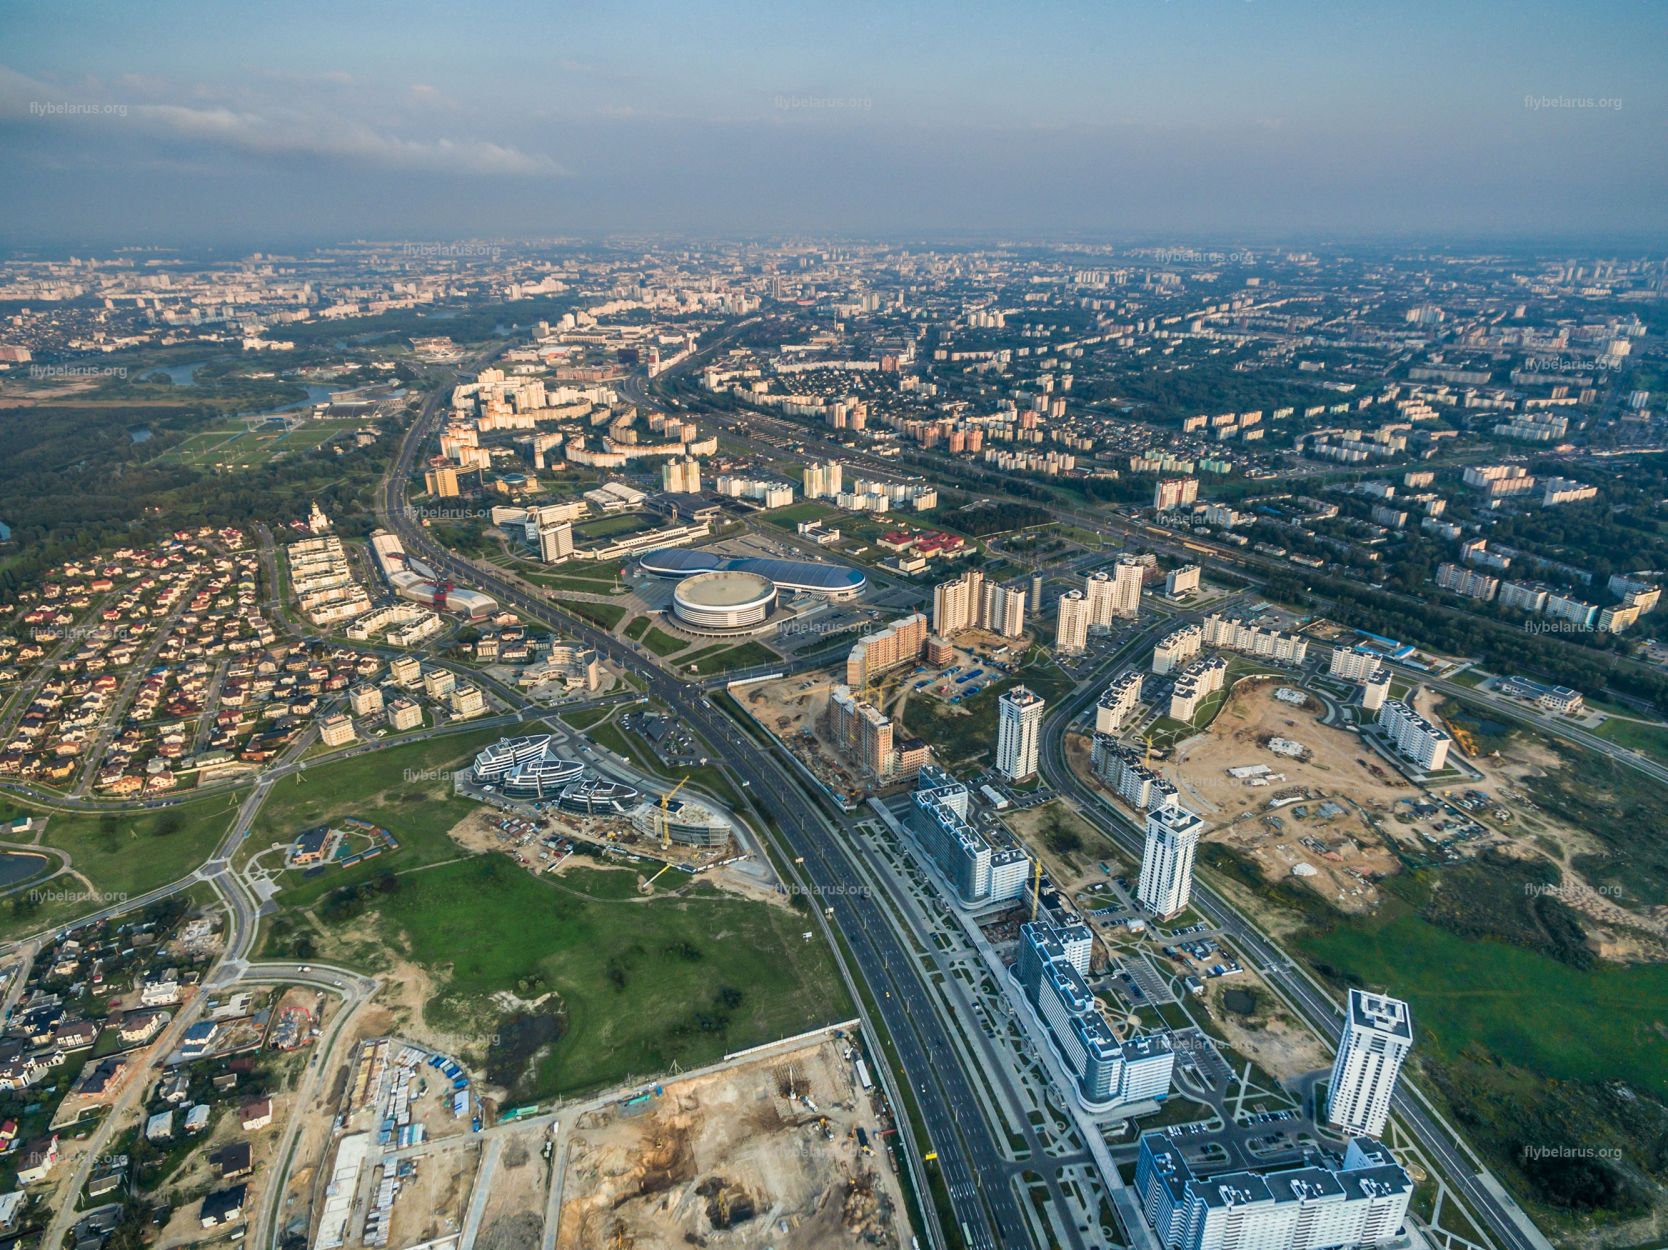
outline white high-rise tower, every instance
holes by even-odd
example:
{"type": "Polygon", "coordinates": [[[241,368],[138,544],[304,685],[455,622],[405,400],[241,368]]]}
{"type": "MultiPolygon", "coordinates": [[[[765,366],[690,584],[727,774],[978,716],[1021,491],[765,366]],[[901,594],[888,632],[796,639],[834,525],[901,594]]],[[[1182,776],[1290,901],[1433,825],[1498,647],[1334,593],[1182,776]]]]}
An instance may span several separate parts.
{"type": "Polygon", "coordinates": [[[999,716],[995,766],[998,772],[1011,781],[1022,781],[1036,775],[1040,727],[1045,701],[1026,687],[1018,686],[1003,693],[998,700],[999,716]]]}
{"type": "Polygon", "coordinates": [[[1328,1119],[1351,1135],[1381,1136],[1388,1118],[1397,1076],[1412,1043],[1411,1013],[1405,1001],[1353,988],[1349,995],[1346,1021],[1332,1073],[1328,1101],[1328,1119]]]}
{"type": "Polygon", "coordinates": [[[1159,918],[1166,918],[1182,911],[1190,898],[1195,851],[1203,829],[1203,822],[1197,815],[1180,806],[1170,805],[1156,808],[1147,814],[1145,847],[1137,894],[1138,900],[1148,912],[1159,918]]]}
{"type": "Polygon", "coordinates": [[[1055,644],[1056,652],[1063,654],[1081,654],[1086,648],[1092,609],[1083,592],[1075,589],[1061,594],[1058,604],[1055,644]]]}

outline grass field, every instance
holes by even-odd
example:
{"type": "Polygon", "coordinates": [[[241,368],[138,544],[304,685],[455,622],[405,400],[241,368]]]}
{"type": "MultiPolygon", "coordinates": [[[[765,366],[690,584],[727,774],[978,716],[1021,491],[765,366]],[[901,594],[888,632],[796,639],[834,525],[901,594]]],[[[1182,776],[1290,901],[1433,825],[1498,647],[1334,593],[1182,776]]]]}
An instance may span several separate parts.
{"type": "Polygon", "coordinates": [[[642,513],[621,513],[577,522],[573,526],[573,534],[576,542],[588,542],[615,538],[648,531],[656,526],[657,520],[642,513]]]}
{"type": "Polygon", "coordinates": [[[187,876],[207,860],[231,825],[241,794],[186,802],[171,808],[139,813],[45,813],[8,801],[0,802],[0,817],[7,820],[26,814],[46,823],[41,843],[67,853],[71,868],[85,876],[92,885],[91,897],[58,898],[58,894],[88,893],[73,877],[61,877],[43,885],[32,907],[26,891],[0,904],[0,936],[36,930],[99,910],[187,876]]]}
{"type": "Polygon", "coordinates": [[[684,897],[639,897],[634,872],[578,869],[557,880],[533,877],[503,857],[492,854],[405,877],[397,890],[375,899],[376,924],[392,944],[438,979],[438,990],[424,1010],[433,1025],[478,1036],[491,1033],[503,1019],[491,996],[506,990],[528,999],[553,990],[560,998],[565,1034],[541,1056],[515,1095],[520,1100],[568,1095],[666,1071],[675,1060],[687,1068],[716,1060],[723,1054],[841,1018],[850,1011],[826,947],[802,940],[803,917],[772,905],[728,898],[703,889],[684,897]]]}
{"type": "Polygon", "coordinates": [[[1661,1022],[1668,1017],[1668,966],[1601,966],[1583,972],[1536,952],[1498,942],[1462,938],[1405,911],[1389,922],[1352,924],[1304,941],[1313,957],[1409,1000],[1422,1035],[1449,1056],[1479,1042],[1504,1061],[1559,1080],[1618,1080],[1668,1099],[1668,1065],[1663,1064],[1661,1022]]]}
{"type": "MultiPolygon", "coordinates": [[[[515,572],[528,582],[554,590],[568,590],[600,595],[624,595],[627,589],[612,575],[587,576],[577,570],[558,572],[530,568],[523,564],[514,565],[515,572]]],[[[588,562],[584,567],[588,569],[598,569],[597,565],[588,562]]],[[[564,570],[569,566],[552,566],[564,570]]]]}
{"type": "Polygon", "coordinates": [[[577,729],[585,730],[612,715],[614,708],[610,707],[599,707],[597,708],[586,708],[562,714],[560,719],[577,729]]]}
{"type": "Polygon", "coordinates": [[[777,509],[765,514],[765,520],[783,530],[794,531],[800,522],[821,521],[840,514],[840,510],[834,506],[811,500],[803,500],[783,508],[777,509]]]}
{"type": "Polygon", "coordinates": [[[949,768],[968,763],[994,750],[998,697],[1007,690],[1023,684],[1050,703],[1072,689],[1072,679],[1039,652],[1033,651],[1032,663],[1023,670],[991,685],[956,707],[936,698],[913,694],[905,705],[904,722],[909,731],[932,744],[937,758],[949,768]]]}
{"type": "Polygon", "coordinates": [[[1598,736],[1625,748],[1638,751],[1659,762],[1668,763],[1668,727],[1640,723],[1635,721],[1611,718],[1606,720],[1593,732],[1598,736]]]}
{"type": "Polygon", "coordinates": [[[627,614],[629,609],[625,605],[604,603],[597,603],[580,600],[564,600],[562,606],[582,617],[610,631],[614,629],[627,614]]]}
{"type": "Polygon", "coordinates": [[[697,675],[705,676],[777,661],[780,657],[759,642],[749,641],[737,645],[719,644],[707,647],[680,660],[680,667],[697,675]]]}
{"type": "Polygon", "coordinates": [[[450,829],[478,805],[453,796],[449,772],[464,765],[482,746],[504,735],[505,730],[493,728],[437,738],[308,769],[299,783],[288,778],[276,785],[257,817],[245,845],[251,854],[291,839],[303,829],[346,816],[357,816],[389,829],[401,843],[399,849],[346,869],[331,868],[310,879],[294,873],[285,878],[278,902],[286,908],[306,906],[330,889],[379,877],[388,872],[402,873],[464,854],[447,835],[450,829]]]}
{"type": "Polygon", "coordinates": [[[231,420],[192,434],[165,455],[162,459],[198,468],[224,467],[246,469],[266,463],[278,455],[314,450],[330,440],[359,428],[364,422],[354,420],[304,421],[292,430],[260,425],[253,427],[240,420],[231,420]]]}
{"type": "Polygon", "coordinates": [[[687,649],[690,645],[685,639],[679,638],[656,627],[651,626],[640,640],[643,646],[660,657],[669,657],[687,649]]]}

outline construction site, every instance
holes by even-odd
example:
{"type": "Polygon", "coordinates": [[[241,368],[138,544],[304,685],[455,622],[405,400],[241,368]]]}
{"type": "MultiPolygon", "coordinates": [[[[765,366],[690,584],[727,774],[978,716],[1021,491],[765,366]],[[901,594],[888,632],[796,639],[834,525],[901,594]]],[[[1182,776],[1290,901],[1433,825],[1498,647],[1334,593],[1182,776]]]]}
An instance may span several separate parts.
{"type": "MultiPolygon", "coordinates": [[[[732,694],[758,723],[785,744],[832,793],[850,796],[866,795],[877,788],[875,778],[866,775],[859,760],[839,747],[831,736],[829,706],[833,689],[844,682],[844,669],[816,671],[751,685],[732,694]]],[[[906,738],[905,710],[912,699],[929,699],[951,715],[962,711],[959,706],[995,681],[1006,679],[1025,652],[1026,643],[976,631],[965,631],[949,647],[950,657],[935,665],[906,663],[884,672],[853,694],[891,720],[896,741],[906,738]]]]}
{"type": "Polygon", "coordinates": [[[711,803],[683,793],[687,778],[675,782],[665,794],[644,799],[623,812],[599,805],[591,812],[570,811],[553,803],[520,802],[459,787],[463,793],[486,804],[449,830],[452,839],[472,851],[501,850],[534,873],[558,870],[578,846],[653,861],[689,872],[703,871],[732,857],[736,843],[731,817],[711,803]]]}
{"type": "Polygon", "coordinates": [[[868,1075],[848,1042],[837,1036],[720,1071],[659,1086],[636,1097],[580,1113],[564,1140],[559,1250],[619,1250],[686,1245],[742,1250],[814,1250],[842,1246],[909,1246],[911,1238],[889,1144],[892,1126],[880,1119],[866,1086],[868,1075]]]}
{"type": "MultiPolygon", "coordinates": [[[[1180,802],[1207,821],[1207,840],[1226,844],[1256,865],[1266,880],[1296,879],[1347,912],[1369,911],[1378,903],[1377,879],[1401,871],[1395,835],[1409,833],[1391,817],[1398,801],[1419,794],[1353,733],[1322,723],[1323,706],[1311,696],[1296,703],[1289,687],[1244,681],[1237,683],[1209,729],[1182,740],[1156,767],[1177,785],[1180,802]]],[[[1099,785],[1088,765],[1088,743],[1083,739],[1069,745],[1070,759],[1082,774],[1099,785]]]]}

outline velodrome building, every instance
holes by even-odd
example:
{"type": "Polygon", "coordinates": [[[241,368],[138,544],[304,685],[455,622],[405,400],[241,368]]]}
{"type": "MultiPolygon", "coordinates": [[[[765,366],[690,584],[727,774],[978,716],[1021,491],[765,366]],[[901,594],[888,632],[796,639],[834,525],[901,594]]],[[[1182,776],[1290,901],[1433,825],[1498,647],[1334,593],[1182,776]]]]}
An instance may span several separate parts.
{"type": "Polygon", "coordinates": [[[700,630],[742,630],[751,629],[764,623],[777,599],[777,585],[769,579],[756,573],[737,570],[719,569],[694,573],[682,579],[673,591],[672,614],[679,622],[700,630]]]}

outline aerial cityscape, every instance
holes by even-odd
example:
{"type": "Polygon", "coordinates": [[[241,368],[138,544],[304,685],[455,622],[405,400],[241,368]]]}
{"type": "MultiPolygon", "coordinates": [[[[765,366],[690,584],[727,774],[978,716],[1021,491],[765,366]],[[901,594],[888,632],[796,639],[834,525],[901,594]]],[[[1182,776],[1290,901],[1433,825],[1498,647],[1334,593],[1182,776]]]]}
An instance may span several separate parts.
{"type": "Polygon", "coordinates": [[[22,3],[0,22],[0,822],[0,1250],[361,1250],[1662,1250],[1668,1235],[1668,611],[1668,202],[1660,12],[1647,5],[1350,8],[1259,4],[521,7],[22,3]]]}

